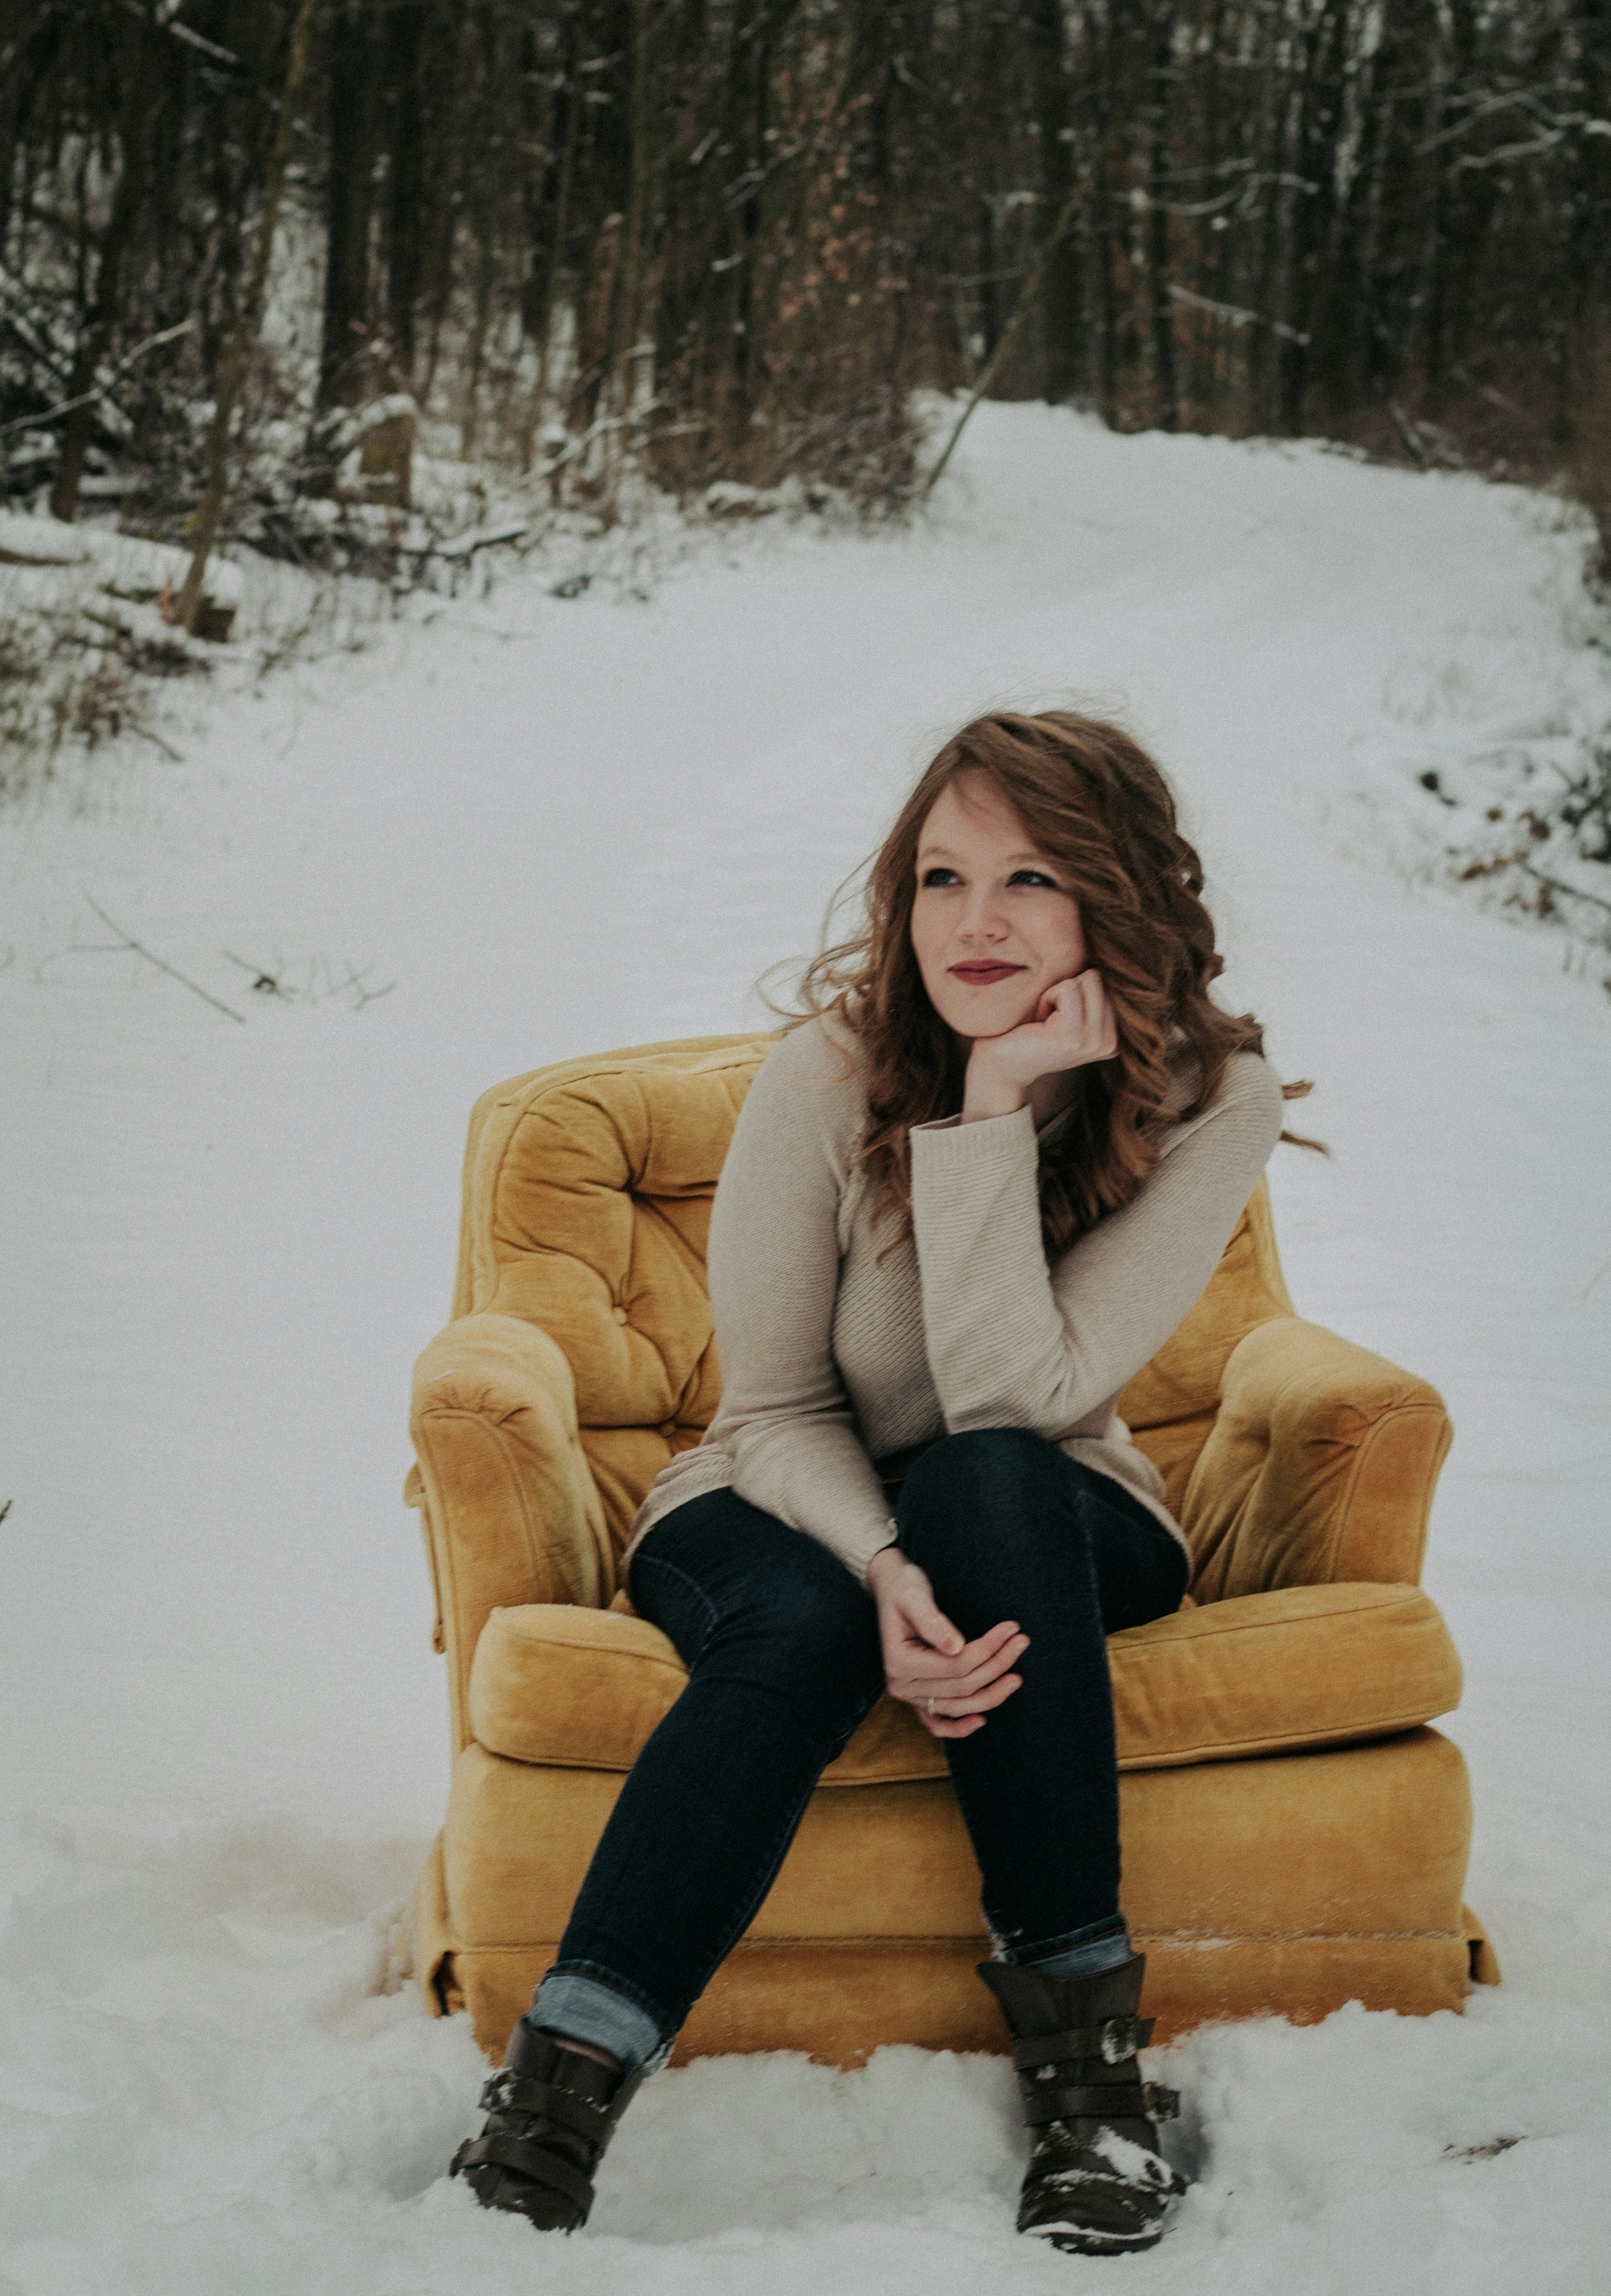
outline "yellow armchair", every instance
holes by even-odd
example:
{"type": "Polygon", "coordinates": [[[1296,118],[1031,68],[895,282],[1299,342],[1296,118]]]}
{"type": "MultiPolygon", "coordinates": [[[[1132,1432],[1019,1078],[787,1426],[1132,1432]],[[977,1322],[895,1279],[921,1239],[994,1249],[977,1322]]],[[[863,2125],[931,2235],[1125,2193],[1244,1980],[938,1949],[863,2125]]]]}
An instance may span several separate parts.
{"type": "MultiPolygon", "coordinates": [[[[1149,2002],[1164,2036],[1206,2018],[1277,2011],[1307,2021],[1353,1998],[1411,2013],[1460,2006],[1469,1981],[1498,1979],[1491,1948],[1461,1902],[1471,1819],[1461,1755],[1427,1724],[1459,1702],[1460,1664],[1439,1615],[1418,1586],[1431,1497],[1451,1430],[1430,1386],[1292,1312],[1262,1181],[1199,1303],[1122,1399],[1133,1434],[1159,1466],[1194,1553],[1193,1592],[1178,1614],[1111,1637],[1127,1916],[1149,1964],[1149,2002]]],[[[494,2057],[549,1962],[622,1777],[685,1679],[674,1645],[629,1611],[617,1561],[641,1495],[672,1453],[699,1440],[720,1395],[702,1265],[710,1201],[739,1105],[771,1038],[737,1037],[631,1048],[534,1072],[484,1095],[470,1121],[454,1318],[418,1360],[411,1421],[417,1457],[405,1495],[420,1508],[437,1598],[436,1646],[447,1657],[454,1765],[446,1823],[415,1893],[416,1967],[433,2010],[467,2007],[494,2057]]],[[[771,1894],[685,2026],[677,2056],[788,2046],[850,2064],[883,2042],[997,2050],[1002,2030],[972,1966],[986,1951],[976,1868],[939,1749],[903,1706],[882,1700],[824,1777],[771,1894]]]]}

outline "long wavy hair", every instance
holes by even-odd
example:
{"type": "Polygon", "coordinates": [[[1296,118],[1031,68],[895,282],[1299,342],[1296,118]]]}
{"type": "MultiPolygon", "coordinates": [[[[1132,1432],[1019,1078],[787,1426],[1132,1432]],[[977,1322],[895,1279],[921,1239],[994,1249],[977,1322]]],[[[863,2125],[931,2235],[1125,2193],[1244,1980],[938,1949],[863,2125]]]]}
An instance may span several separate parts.
{"type": "Polygon", "coordinates": [[[1224,968],[1203,895],[1202,864],[1178,826],[1175,802],[1160,767],[1121,727],[1067,710],[1032,715],[997,711],[973,720],[947,741],[921,775],[871,865],[865,889],[865,926],[853,938],[822,951],[806,968],[788,1026],[833,1014],[858,1042],[866,1076],[869,1121],[856,1157],[872,1183],[875,1224],[895,1213],[901,1221],[880,1258],[911,1234],[910,1128],[958,1112],[962,1102],[967,1054],[928,998],[910,933],[920,829],[943,790],[961,774],[983,773],[1015,808],[1036,849],[1060,869],[1078,900],[1089,961],[1101,973],[1116,1021],[1117,1054],[1080,1070],[1068,1119],[1043,1150],[1038,1171],[1042,1230],[1048,1260],[1134,1196],[1159,1160],[1159,1131],[1195,1116],[1211,1102],[1232,1052],[1263,1049],[1263,1031],[1252,1014],[1231,1016],[1210,1000],[1210,986],[1224,968]]]}

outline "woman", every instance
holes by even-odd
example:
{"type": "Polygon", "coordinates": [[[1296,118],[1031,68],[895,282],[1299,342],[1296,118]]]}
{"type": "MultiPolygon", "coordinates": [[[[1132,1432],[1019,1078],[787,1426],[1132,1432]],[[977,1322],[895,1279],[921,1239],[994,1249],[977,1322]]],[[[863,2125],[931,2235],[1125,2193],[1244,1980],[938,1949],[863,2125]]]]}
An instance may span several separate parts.
{"type": "Polygon", "coordinates": [[[625,1783],[550,1970],[487,2094],[487,2128],[454,2159],[483,2202],[564,2230],[585,2221],[595,2169],[621,2112],[760,1905],[823,1769],[886,1687],[943,1743],[979,1865],[994,1957],[978,1970],[1004,2014],[1034,2136],[1018,2224],[1067,2250],[1109,2254],[1152,2245],[1182,2181],[1158,2153],[1137,2062],[1142,1970],[1120,1910],[1116,1749],[1104,1636],[1177,1609],[1190,1561],[1158,1475],[1115,1415],[1115,1398],[1182,1322],[1207,1282],[1280,1130],[1281,1092],[1262,1057],[1260,1029],[1209,1002],[1220,966],[1197,861],[1158,768],[1120,729],[1067,712],[984,717],[950,740],[922,775],[874,863],[864,933],[808,968],[809,1009],[762,1062],[737,1123],[713,1207],[707,1270],[724,1397],[704,1440],[662,1472],[636,1517],[626,1570],[632,1603],[676,1644],[691,1678],[625,1783]]]}

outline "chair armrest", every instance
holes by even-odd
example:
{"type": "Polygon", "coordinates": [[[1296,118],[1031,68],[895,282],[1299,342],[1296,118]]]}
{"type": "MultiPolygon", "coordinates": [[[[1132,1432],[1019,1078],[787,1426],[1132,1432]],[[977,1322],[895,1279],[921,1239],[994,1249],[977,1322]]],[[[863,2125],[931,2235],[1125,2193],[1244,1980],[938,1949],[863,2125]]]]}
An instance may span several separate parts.
{"type": "Polygon", "coordinates": [[[1220,1408],[1184,1494],[1181,1519],[1195,1557],[1193,1591],[1199,1601],[1209,1602],[1299,1585],[1333,1582],[1419,1584],[1432,1495],[1452,1432],[1442,1398],[1429,1384],[1352,1342],[1296,1317],[1280,1317],[1255,1327],[1231,1353],[1222,1376],[1220,1408]]]}
{"type": "Polygon", "coordinates": [[[447,1655],[455,1748],[468,1740],[468,1685],[475,1647],[490,1611],[500,1605],[560,1603],[601,1607],[614,1592],[615,1559],[598,1493],[579,1439],[573,1376],[564,1353],[544,1332],[515,1317],[484,1313],[461,1318],[433,1338],[416,1363],[410,1419],[419,1466],[404,1495],[422,1508],[422,1527],[438,1598],[438,1644],[447,1655]]]}

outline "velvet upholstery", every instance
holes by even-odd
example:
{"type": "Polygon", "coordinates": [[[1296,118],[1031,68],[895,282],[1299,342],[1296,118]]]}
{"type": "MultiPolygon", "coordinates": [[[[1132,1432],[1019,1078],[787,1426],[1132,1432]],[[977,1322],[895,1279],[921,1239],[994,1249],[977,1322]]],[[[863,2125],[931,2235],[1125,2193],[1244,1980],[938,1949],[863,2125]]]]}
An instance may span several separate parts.
{"type": "MultiPolygon", "coordinates": [[[[1439,1612],[1420,1590],[1406,1587],[1345,1584],[1302,1587],[1193,1608],[1108,1638],[1121,1770],[1171,1767],[1322,1746],[1409,1728],[1453,1709],[1460,1694],[1460,1663],[1439,1612]]],[[[650,1623],[617,1611],[536,1604],[493,1611],[480,1636],[470,1681],[470,1726],[475,1743],[508,1759],[626,1772],[684,1685],[685,1671],[671,1641],[650,1623]]],[[[822,1780],[824,1788],[945,1777],[945,1752],[904,1704],[882,1699],[822,1780]]]]}
{"type": "MultiPolygon", "coordinates": [[[[1419,1579],[1432,1491],[1451,1434],[1441,1400],[1427,1383],[1296,1316],[1285,1287],[1262,1181],[1200,1301],[1121,1399],[1124,1417],[1159,1468],[1194,1554],[1193,1593],[1179,1614],[1109,1639],[1120,1751],[1125,1911],[1149,1958],[1149,2007],[1169,2032],[1206,2018],[1272,2010],[1313,2019],[1350,1998],[1413,2012],[1459,2006],[1469,1977],[1497,1977],[1490,1949],[1460,1903],[1471,1817],[1460,1754],[1427,1724],[1459,1702],[1459,1659],[1419,1579]]],[[[481,1097],[470,1120],[454,1317],[416,1365],[409,1500],[421,1508],[448,1681],[455,1759],[446,1823],[415,1895],[416,1965],[432,2007],[469,2006],[482,2044],[495,2056],[546,1965],[623,1774],[685,1678],[670,1642],[632,1613],[617,1582],[619,1556],[642,1493],[674,1451],[698,1441],[720,1395],[702,1262],[711,1197],[738,1107],[771,1038],[714,1037],[594,1056],[521,1077],[481,1097]]],[[[786,2046],[853,2063],[882,2041],[998,2049],[1003,2033],[971,1967],[985,1951],[975,1866],[938,1749],[906,1710],[882,1700],[824,1779],[772,1893],[686,2026],[678,2054],[786,2046]]]]}

